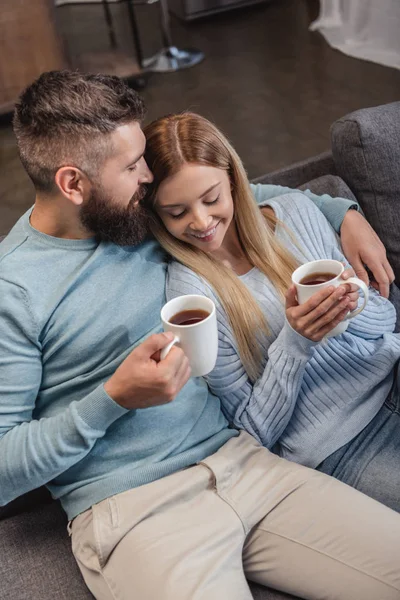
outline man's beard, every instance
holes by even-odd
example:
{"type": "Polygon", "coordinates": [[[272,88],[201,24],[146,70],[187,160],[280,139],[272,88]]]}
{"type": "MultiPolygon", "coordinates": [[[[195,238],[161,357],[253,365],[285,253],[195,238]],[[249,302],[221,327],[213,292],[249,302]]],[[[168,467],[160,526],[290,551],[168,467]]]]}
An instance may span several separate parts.
{"type": "Polygon", "coordinates": [[[130,245],[134,246],[144,241],[148,233],[148,217],[144,208],[140,204],[140,200],[146,195],[146,188],[142,185],[132,197],[127,206],[121,207],[99,187],[93,188],[90,196],[86,203],[81,207],[80,217],[82,225],[93,233],[99,240],[111,242],[121,246],[125,246],[130,245]]]}

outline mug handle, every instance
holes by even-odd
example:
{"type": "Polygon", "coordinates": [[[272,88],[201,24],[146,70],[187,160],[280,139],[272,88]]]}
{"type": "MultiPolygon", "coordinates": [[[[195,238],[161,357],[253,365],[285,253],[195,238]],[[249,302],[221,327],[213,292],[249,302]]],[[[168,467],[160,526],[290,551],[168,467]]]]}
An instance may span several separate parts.
{"type": "Polygon", "coordinates": [[[369,297],[369,292],[368,288],[364,282],[360,279],[356,277],[352,277],[343,281],[343,283],[349,283],[357,285],[362,291],[364,295],[363,304],[359,307],[347,315],[344,320],[349,320],[360,314],[364,309],[368,301],[369,297]]]}
{"type": "Polygon", "coordinates": [[[179,337],[175,335],[174,339],[163,348],[160,353],[160,360],[164,360],[167,356],[169,353],[171,349],[175,344],[180,342],[180,341],[179,337]]]}

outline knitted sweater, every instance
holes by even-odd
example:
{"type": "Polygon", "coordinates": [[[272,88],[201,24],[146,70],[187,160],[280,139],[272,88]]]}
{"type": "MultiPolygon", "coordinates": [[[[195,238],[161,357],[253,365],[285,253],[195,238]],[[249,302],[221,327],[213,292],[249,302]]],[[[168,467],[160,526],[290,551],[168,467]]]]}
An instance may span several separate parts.
{"type": "MultiPolygon", "coordinates": [[[[213,299],[217,306],[219,327],[219,353],[216,367],[207,378],[210,389],[220,397],[225,416],[237,427],[246,429],[264,444],[286,458],[313,467],[355,436],[367,425],[383,405],[393,382],[394,366],[400,355],[400,335],[392,333],[395,322],[395,310],[392,304],[370,288],[370,298],[366,308],[359,316],[351,320],[346,333],[318,344],[303,337],[293,330],[286,320],[283,304],[269,280],[255,267],[241,278],[258,302],[268,321],[271,334],[261,340],[264,355],[263,374],[253,386],[249,380],[239,358],[236,341],[226,316],[218,299],[209,284],[181,264],[174,262],[169,267],[167,297],[193,293],[204,294],[213,299]]],[[[275,233],[301,262],[324,258],[345,261],[335,233],[322,214],[303,194],[294,193],[263,203],[272,206],[278,218],[293,232],[300,249],[294,242],[286,230],[278,225],[275,233]]]]}

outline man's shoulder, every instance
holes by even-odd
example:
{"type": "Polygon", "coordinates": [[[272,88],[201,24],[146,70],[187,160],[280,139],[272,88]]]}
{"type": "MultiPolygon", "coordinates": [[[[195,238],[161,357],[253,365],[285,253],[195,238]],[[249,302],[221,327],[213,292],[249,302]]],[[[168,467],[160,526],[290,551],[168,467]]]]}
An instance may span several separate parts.
{"type": "Polygon", "coordinates": [[[29,250],[26,246],[29,241],[29,235],[25,226],[29,219],[29,215],[30,211],[27,211],[17,222],[11,230],[0,242],[0,275],[6,272],[12,273],[16,260],[20,261],[20,257],[25,253],[29,256],[29,250]]]}

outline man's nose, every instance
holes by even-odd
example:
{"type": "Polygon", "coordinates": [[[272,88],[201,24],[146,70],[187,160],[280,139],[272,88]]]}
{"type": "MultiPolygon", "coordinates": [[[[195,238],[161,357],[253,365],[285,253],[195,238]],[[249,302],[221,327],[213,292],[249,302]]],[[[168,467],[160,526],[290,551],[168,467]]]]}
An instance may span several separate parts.
{"type": "Polygon", "coordinates": [[[148,184],[153,182],[154,178],[153,174],[150,170],[144,158],[141,160],[143,160],[139,177],[139,183],[144,183],[148,184]]]}

